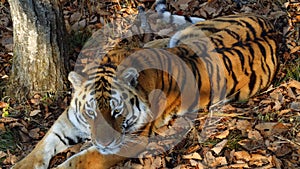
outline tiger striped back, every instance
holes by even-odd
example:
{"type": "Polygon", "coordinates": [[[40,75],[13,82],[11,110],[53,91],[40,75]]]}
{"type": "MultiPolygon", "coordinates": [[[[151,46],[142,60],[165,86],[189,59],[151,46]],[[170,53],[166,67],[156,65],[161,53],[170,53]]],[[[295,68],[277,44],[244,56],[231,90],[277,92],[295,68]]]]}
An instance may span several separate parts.
{"type": "MultiPolygon", "coordinates": [[[[229,100],[245,100],[266,87],[270,84],[275,74],[277,67],[276,46],[275,37],[276,33],[272,25],[266,19],[261,16],[249,15],[230,15],[198,23],[178,32],[170,38],[153,41],[144,45],[153,48],[164,46],[168,46],[170,51],[175,50],[185,45],[190,49],[195,52],[199,59],[203,60],[209,56],[209,58],[206,62],[205,68],[198,67],[199,70],[218,70],[218,72],[210,71],[211,84],[210,89],[218,93],[214,96],[209,96],[209,101],[199,103],[203,106],[213,104],[226,98],[229,100]],[[226,94],[222,92],[220,86],[226,86],[226,94]]],[[[185,54],[178,53],[177,55],[184,56],[185,54]]],[[[208,90],[209,86],[204,87],[208,90]]]]}
{"type": "MultiPolygon", "coordinates": [[[[195,51],[201,52],[197,55],[201,58],[203,54],[211,56],[215,53],[219,54],[219,59],[225,74],[226,83],[226,96],[234,96],[236,100],[244,100],[252,96],[269,85],[275,74],[277,67],[276,44],[275,39],[275,32],[273,27],[267,20],[260,16],[248,15],[232,15],[214,19],[196,24],[175,34],[171,39],[169,43],[169,47],[175,47],[181,44],[186,44],[195,51]],[[212,49],[205,51],[208,45],[206,44],[211,44],[212,49]]],[[[219,81],[217,78],[213,80],[212,85],[219,81]]],[[[215,89],[216,91],[219,87],[217,85],[215,89]]],[[[217,77],[217,75],[212,75],[212,77],[217,77]]]]}

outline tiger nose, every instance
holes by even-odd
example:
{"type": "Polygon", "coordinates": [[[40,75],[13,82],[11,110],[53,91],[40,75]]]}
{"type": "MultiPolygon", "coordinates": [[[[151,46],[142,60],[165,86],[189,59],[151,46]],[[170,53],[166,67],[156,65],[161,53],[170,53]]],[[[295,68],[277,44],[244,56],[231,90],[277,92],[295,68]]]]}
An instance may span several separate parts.
{"type": "Polygon", "coordinates": [[[111,144],[113,143],[113,138],[102,138],[97,140],[97,144],[101,144],[103,147],[107,147],[111,144]]]}

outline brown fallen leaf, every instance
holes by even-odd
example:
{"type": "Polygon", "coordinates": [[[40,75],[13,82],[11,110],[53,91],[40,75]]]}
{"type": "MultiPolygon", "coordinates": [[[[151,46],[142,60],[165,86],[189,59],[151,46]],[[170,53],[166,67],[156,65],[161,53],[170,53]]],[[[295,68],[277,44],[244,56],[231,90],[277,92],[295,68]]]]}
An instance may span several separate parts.
{"type": "Polygon", "coordinates": [[[238,144],[242,146],[244,148],[249,151],[251,151],[261,148],[265,147],[264,142],[263,140],[255,140],[245,139],[238,142],[238,144]]]}
{"type": "Polygon", "coordinates": [[[251,158],[250,154],[246,151],[236,151],[238,152],[234,152],[234,157],[238,160],[250,161],[251,158]]]}
{"type": "Polygon", "coordinates": [[[278,157],[282,157],[288,154],[292,151],[291,145],[289,144],[280,144],[282,145],[278,146],[275,152],[275,155],[278,157]]]}
{"type": "Polygon", "coordinates": [[[295,99],[296,99],[296,92],[293,92],[295,91],[291,88],[287,88],[287,94],[290,98],[295,99]]]}
{"type": "Polygon", "coordinates": [[[215,160],[216,165],[215,163],[216,167],[218,165],[227,165],[228,164],[226,158],[224,157],[217,157],[215,160]]]}
{"type": "MultiPolygon", "coordinates": [[[[291,54],[294,53],[299,52],[300,50],[300,46],[295,46],[297,47],[292,48],[290,52],[291,54]]],[[[300,22],[300,18],[299,16],[298,22],[300,22]]]]}
{"type": "Polygon", "coordinates": [[[206,169],[207,167],[200,162],[197,162],[197,165],[195,167],[198,169],[206,169]]]}
{"type": "Polygon", "coordinates": [[[189,159],[202,160],[202,158],[199,153],[195,152],[187,155],[183,155],[182,158],[185,159],[189,159]]]}
{"type": "Polygon", "coordinates": [[[266,113],[272,112],[272,104],[271,106],[272,101],[271,100],[269,104],[268,102],[268,104],[264,109],[263,107],[262,113],[264,114],[268,114],[266,113]]]}
{"type": "Polygon", "coordinates": [[[162,160],[163,160],[161,156],[157,156],[153,161],[151,166],[155,168],[160,168],[165,166],[162,166],[162,160]]]}
{"type": "MultiPolygon", "coordinates": [[[[295,139],[296,139],[297,142],[300,143],[300,132],[298,132],[295,139]]],[[[299,152],[300,154],[300,150],[299,148],[299,152]]]]}
{"type": "Polygon", "coordinates": [[[38,132],[40,131],[40,128],[33,128],[35,129],[31,129],[28,134],[29,134],[30,137],[36,139],[38,139],[40,136],[38,132]]]}
{"type": "Polygon", "coordinates": [[[31,103],[35,105],[41,104],[40,103],[40,99],[39,99],[34,98],[30,100],[31,103]]]}
{"type": "Polygon", "coordinates": [[[206,156],[210,158],[209,160],[211,161],[207,161],[205,162],[210,162],[206,164],[210,167],[208,168],[214,168],[218,167],[222,165],[227,165],[227,161],[225,157],[216,157],[216,158],[211,154],[210,153],[212,152],[209,152],[205,155],[208,155],[206,156]]]}
{"type": "Polygon", "coordinates": [[[274,155],[272,157],[272,162],[276,168],[282,168],[282,161],[279,159],[274,155]]]}
{"type": "Polygon", "coordinates": [[[18,132],[19,134],[20,141],[26,143],[24,142],[28,142],[32,141],[32,138],[29,137],[28,134],[23,133],[25,132],[20,131],[18,132]]]}
{"type": "Polygon", "coordinates": [[[282,102],[281,102],[277,100],[272,103],[276,104],[272,107],[274,109],[272,110],[279,111],[282,107],[282,102]]]}
{"type": "Polygon", "coordinates": [[[7,156],[7,153],[6,153],[2,151],[0,151],[0,159],[7,156]]]}
{"type": "Polygon", "coordinates": [[[260,123],[255,126],[255,129],[259,130],[262,134],[263,136],[268,137],[272,135],[272,131],[273,127],[278,123],[273,122],[275,123],[271,122],[266,122],[268,123],[260,123]]]}
{"type": "Polygon", "coordinates": [[[12,154],[11,154],[9,150],[7,150],[7,156],[2,163],[6,165],[9,164],[15,164],[17,161],[18,160],[16,156],[12,154]]]}
{"type": "Polygon", "coordinates": [[[275,135],[281,134],[288,131],[289,130],[289,126],[285,124],[281,123],[277,123],[277,124],[273,126],[272,130],[272,134],[274,135],[277,134],[275,135]]]}
{"type": "Polygon", "coordinates": [[[247,163],[238,163],[236,164],[232,164],[228,167],[231,168],[239,168],[237,169],[244,168],[250,168],[247,163]]]}
{"type": "Polygon", "coordinates": [[[215,157],[213,155],[211,151],[209,151],[205,153],[204,158],[205,163],[211,167],[214,167],[212,166],[211,166],[214,162],[215,161],[215,157]]]}
{"type": "Polygon", "coordinates": [[[228,104],[222,107],[222,112],[227,113],[232,113],[236,112],[237,108],[232,106],[233,105],[228,104]]]}
{"type": "Polygon", "coordinates": [[[177,0],[179,1],[175,1],[175,3],[169,3],[175,8],[176,8],[178,9],[175,11],[185,10],[190,6],[188,4],[192,1],[190,0],[177,0]],[[179,10],[178,8],[179,7],[179,10]]]}
{"type": "Polygon", "coordinates": [[[142,164],[144,165],[144,168],[148,168],[151,169],[160,168],[162,163],[162,160],[160,156],[156,156],[158,157],[153,158],[155,157],[149,157],[145,159],[144,159],[142,164]]]}
{"type": "Polygon", "coordinates": [[[194,146],[190,146],[187,150],[187,153],[191,153],[195,152],[201,148],[199,144],[198,144],[194,146]]]}
{"type": "Polygon", "coordinates": [[[243,136],[246,135],[247,131],[252,128],[252,125],[249,121],[245,120],[238,120],[236,124],[237,128],[237,129],[241,131],[243,136]]]}
{"type": "Polygon", "coordinates": [[[29,115],[32,117],[35,116],[41,112],[41,110],[34,110],[32,111],[31,111],[29,115]]]}
{"type": "Polygon", "coordinates": [[[251,158],[249,162],[249,165],[252,166],[252,165],[257,166],[262,166],[268,163],[271,163],[270,159],[266,156],[259,154],[251,154],[251,158]]]}
{"type": "Polygon", "coordinates": [[[298,89],[300,89],[300,82],[296,80],[292,80],[287,83],[287,87],[292,87],[298,89]]]}
{"type": "Polygon", "coordinates": [[[222,139],[226,138],[229,134],[230,133],[228,129],[219,134],[214,137],[221,139],[222,139]]]}
{"type": "Polygon", "coordinates": [[[272,99],[282,101],[283,95],[280,91],[276,92],[276,91],[273,92],[272,93],[271,91],[270,96],[272,99]]]}
{"type": "Polygon", "coordinates": [[[8,103],[7,103],[0,101],[0,108],[4,108],[8,106],[8,103]]]}
{"type": "Polygon", "coordinates": [[[262,140],[263,138],[260,133],[256,130],[250,130],[248,133],[248,138],[252,140],[262,140]]]}
{"type": "Polygon", "coordinates": [[[70,17],[69,22],[72,24],[80,20],[82,16],[82,14],[78,11],[76,12],[74,12],[70,17]]]}
{"type": "Polygon", "coordinates": [[[3,132],[7,131],[6,130],[4,123],[0,123],[0,133],[3,132]]]}
{"type": "Polygon", "coordinates": [[[196,168],[199,169],[204,169],[204,165],[200,162],[192,159],[189,160],[191,166],[196,168]]]}
{"type": "Polygon", "coordinates": [[[289,109],[283,109],[285,110],[281,110],[278,114],[279,117],[284,115],[287,114],[288,114],[293,110],[289,109]]]}
{"type": "Polygon", "coordinates": [[[213,151],[218,155],[223,149],[226,145],[228,141],[229,140],[225,139],[224,140],[215,145],[211,150],[213,151]]]}
{"type": "Polygon", "coordinates": [[[290,104],[290,108],[295,111],[299,111],[300,113],[300,102],[293,102],[290,104]]]}

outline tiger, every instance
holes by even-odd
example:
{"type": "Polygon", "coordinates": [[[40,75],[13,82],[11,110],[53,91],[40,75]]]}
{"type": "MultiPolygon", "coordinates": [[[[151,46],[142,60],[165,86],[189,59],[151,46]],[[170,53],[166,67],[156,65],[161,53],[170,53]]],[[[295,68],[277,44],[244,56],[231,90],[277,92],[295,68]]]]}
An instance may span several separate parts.
{"type": "Polygon", "coordinates": [[[167,42],[168,48],[150,48],[116,49],[109,51],[101,58],[87,65],[82,72],[70,71],[68,78],[74,88],[73,95],[69,106],[56,121],[44,137],[36,146],[33,151],[22,160],[14,165],[11,169],[48,169],[50,159],[58,153],[75,144],[83,142],[92,142],[92,147],[82,150],[55,168],[60,169],[107,169],[129,158],[137,157],[145,148],[149,142],[149,138],[153,137],[162,126],[170,124],[180,117],[191,114],[195,118],[198,111],[216,104],[223,100],[232,101],[243,101],[263,90],[271,84],[276,72],[278,64],[277,56],[276,33],[271,23],[265,18],[261,16],[236,14],[199,22],[192,25],[174,34],[167,42]],[[154,90],[159,90],[160,94],[152,95],[154,90]]]}

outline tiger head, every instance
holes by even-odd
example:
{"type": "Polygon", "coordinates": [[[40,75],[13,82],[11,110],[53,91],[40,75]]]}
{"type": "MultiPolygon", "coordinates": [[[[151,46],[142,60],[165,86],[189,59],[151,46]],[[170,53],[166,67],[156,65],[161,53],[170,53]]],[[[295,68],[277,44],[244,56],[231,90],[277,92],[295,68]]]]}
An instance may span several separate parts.
{"type": "Polygon", "coordinates": [[[74,90],[74,95],[71,103],[71,107],[75,113],[76,119],[88,126],[93,145],[103,154],[114,154],[120,151],[121,146],[130,140],[128,136],[132,135],[148,122],[150,117],[148,117],[150,110],[149,105],[145,99],[137,92],[136,87],[138,84],[138,78],[139,74],[135,68],[128,68],[117,75],[115,66],[111,65],[105,65],[101,66],[96,66],[89,69],[87,78],[75,72],[70,72],[68,79],[72,83],[74,90]]]}

